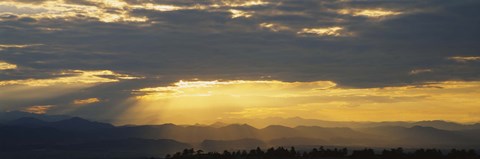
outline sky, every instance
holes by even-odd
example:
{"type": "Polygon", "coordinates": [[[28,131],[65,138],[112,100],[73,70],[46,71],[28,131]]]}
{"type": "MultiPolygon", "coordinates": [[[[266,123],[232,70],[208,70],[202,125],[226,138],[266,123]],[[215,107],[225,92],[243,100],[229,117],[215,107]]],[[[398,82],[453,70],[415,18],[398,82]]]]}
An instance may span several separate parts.
{"type": "Polygon", "coordinates": [[[288,118],[293,117],[338,121],[400,121],[443,120],[468,123],[480,122],[480,25],[480,1],[474,0],[248,0],[5,0],[0,1],[0,111],[23,111],[41,114],[63,114],[119,124],[150,124],[173,123],[184,124],[207,123],[229,119],[234,120],[276,117],[288,118]]]}

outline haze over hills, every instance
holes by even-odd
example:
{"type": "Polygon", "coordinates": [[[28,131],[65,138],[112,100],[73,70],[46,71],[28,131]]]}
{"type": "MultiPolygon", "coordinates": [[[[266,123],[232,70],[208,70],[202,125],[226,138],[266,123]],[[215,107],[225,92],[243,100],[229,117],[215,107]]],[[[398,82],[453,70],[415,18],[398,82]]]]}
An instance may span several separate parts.
{"type": "MultiPolygon", "coordinates": [[[[335,128],[341,127],[356,128],[364,128],[384,126],[395,126],[408,127],[419,126],[432,127],[445,130],[471,130],[480,129],[480,123],[475,123],[465,124],[441,120],[415,121],[396,121],[374,122],[366,122],[344,121],[332,121],[313,119],[306,119],[299,117],[286,118],[274,117],[269,118],[233,119],[223,119],[211,124],[184,125],[187,126],[198,126],[219,128],[234,124],[242,125],[242,124],[246,123],[250,126],[257,128],[266,128],[264,127],[279,125],[288,127],[307,126],[332,127],[335,128]]],[[[10,112],[0,112],[0,124],[3,123],[22,118],[27,117],[38,119],[45,121],[58,121],[72,118],[72,116],[62,115],[53,115],[37,114],[19,111],[12,111],[10,112]]],[[[138,125],[124,125],[127,126],[140,126],[138,125]]]]}
{"type": "MultiPolygon", "coordinates": [[[[279,125],[272,125],[262,128],[256,128],[247,124],[229,124],[212,126],[198,125],[176,125],[172,124],[128,126],[116,126],[106,123],[95,122],[76,117],[57,121],[46,121],[34,118],[29,115],[17,119],[2,123],[0,130],[0,146],[6,155],[16,152],[59,151],[73,151],[85,154],[100,155],[96,152],[103,151],[116,155],[131,156],[142,154],[147,155],[161,155],[182,150],[184,148],[192,147],[209,151],[221,151],[225,149],[246,149],[258,147],[281,146],[319,146],[317,145],[368,147],[409,147],[413,148],[422,147],[457,148],[476,148],[480,146],[480,138],[477,134],[480,130],[475,128],[471,125],[455,125],[459,130],[450,130],[440,129],[442,121],[435,121],[433,127],[419,125],[433,122],[416,122],[421,124],[414,126],[398,126],[400,122],[369,123],[371,127],[337,127],[303,126],[290,127],[279,125]],[[114,147],[108,145],[115,145],[114,147]]],[[[50,117],[43,115],[43,119],[50,117]]]]}
{"type": "Polygon", "coordinates": [[[395,121],[373,122],[344,121],[330,121],[314,119],[306,119],[299,117],[286,118],[274,117],[268,118],[242,119],[224,119],[220,122],[214,123],[218,125],[229,123],[235,123],[239,121],[250,124],[251,125],[260,128],[266,127],[270,125],[281,125],[290,127],[303,126],[310,126],[333,127],[341,127],[360,128],[382,126],[399,126],[406,127],[419,126],[434,127],[439,129],[450,130],[478,129],[480,129],[480,123],[468,124],[464,124],[452,122],[441,120],[417,121],[409,121],[411,122],[403,121],[395,121]]]}

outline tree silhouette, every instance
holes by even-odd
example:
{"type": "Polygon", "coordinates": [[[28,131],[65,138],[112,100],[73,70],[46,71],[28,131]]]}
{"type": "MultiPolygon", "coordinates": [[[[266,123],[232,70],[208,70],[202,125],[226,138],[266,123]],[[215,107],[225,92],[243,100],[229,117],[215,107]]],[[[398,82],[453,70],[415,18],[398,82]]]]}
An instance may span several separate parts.
{"type": "Polygon", "coordinates": [[[418,149],[407,153],[403,148],[385,149],[378,154],[372,149],[353,150],[350,156],[347,148],[337,149],[339,148],[329,149],[325,149],[324,147],[314,148],[310,151],[300,151],[291,146],[289,149],[282,147],[278,147],[276,148],[272,147],[265,150],[265,151],[258,147],[255,149],[229,152],[231,151],[226,150],[222,153],[214,152],[205,153],[203,150],[185,149],[181,152],[178,152],[172,155],[169,154],[164,157],[167,159],[480,159],[480,156],[473,150],[461,150],[453,149],[445,155],[438,149],[418,149]]]}

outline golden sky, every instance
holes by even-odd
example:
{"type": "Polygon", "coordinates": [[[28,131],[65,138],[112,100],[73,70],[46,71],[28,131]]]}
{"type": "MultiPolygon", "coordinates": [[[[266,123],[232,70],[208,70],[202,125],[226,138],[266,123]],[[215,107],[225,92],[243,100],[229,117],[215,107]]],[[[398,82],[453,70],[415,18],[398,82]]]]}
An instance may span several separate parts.
{"type": "Polygon", "coordinates": [[[126,111],[120,119],[137,120],[133,123],[160,123],[167,122],[187,124],[204,123],[210,123],[218,120],[227,119],[282,117],[297,117],[337,121],[412,121],[440,119],[461,122],[475,122],[480,121],[480,117],[475,114],[480,113],[480,102],[478,98],[480,94],[480,82],[451,81],[426,83],[413,85],[379,88],[345,88],[337,85],[331,81],[300,82],[264,81],[180,81],[170,86],[146,88],[135,90],[137,105],[126,111]],[[131,117],[131,114],[142,114],[142,116],[131,117]]]}

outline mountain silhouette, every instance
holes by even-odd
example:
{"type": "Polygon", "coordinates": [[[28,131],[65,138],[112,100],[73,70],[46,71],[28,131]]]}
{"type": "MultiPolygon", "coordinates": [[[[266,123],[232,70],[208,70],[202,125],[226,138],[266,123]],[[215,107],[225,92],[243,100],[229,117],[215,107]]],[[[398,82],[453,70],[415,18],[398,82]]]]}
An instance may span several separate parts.
{"type": "Polygon", "coordinates": [[[14,120],[27,117],[38,119],[44,121],[58,121],[67,119],[71,118],[70,116],[62,115],[53,115],[37,114],[19,111],[11,111],[7,112],[0,112],[0,123],[8,122],[14,120]]]}
{"type": "MultiPolygon", "coordinates": [[[[54,154],[73,153],[79,156],[113,156],[137,156],[141,154],[157,155],[192,147],[199,148],[210,151],[214,151],[226,149],[247,149],[259,147],[280,146],[303,146],[308,147],[321,145],[365,147],[428,147],[449,148],[453,147],[466,148],[480,147],[480,129],[471,129],[449,130],[460,128],[452,124],[446,129],[417,125],[411,126],[398,126],[398,122],[385,122],[380,124],[381,126],[349,128],[345,127],[300,126],[292,127],[277,125],[271,125],[260,129],[246,124],[235,124],[211,126],[207,125],[177,125],[173,124],[153,125],[139,125],[117,126],[106,123],[91,121],[77,117],[53,121],[48,121],[30,117],[22,117],[4,122],[0,126],[0,156],[9,154],[13,155],[24,154],[38,155],[43,156],[41,152],[54,154]],[[383,125],[387,123],[393,123],[393,125],[383,125]]],[[[432,121],[430,122],[418,122],[424,125],[443,125],[444,121],[432,121]]],[[[25,159],[33,156],[26,155],[25,159]]],[[[50,118],[44,114],[43,118],[50,118]]]]}
{"type": "Polygon", "coordinates": [[[49,125],[49,122],[46,122],[42,120],[36,118],[30,117],[23,117],[6,123],[4,124],[8,125],[16,126],[29,127],[44,127],[49,125]]]}
{"type": "Polygon", "coordinates": [[[105,123],[95,122],[83,119],[84,118],[74,117],[69,119],[53,122],[52,122],[48,125],[56,128],[68,130],[73,130],[90,131],[94,130],[105,129],[114,128],[114,126],[110,124],[105,123]]]}
{"type": "Polygon", "coordinates": [[[364,132],[378,135],[382,137],[392,143],[395,143],[400,146],[416,146],[414,147],[421,146],[461,146],[474,145],[479,143],[479,138],[472,138],[462,134],[461,132],[444,130],[433,128],[434,127],[415,126],[408,128],[397,126],[382,126],[380,127],[376,127],[364,129],[364,132]]]}
{"type": "Polygon", "coordinates": [[[36,128],[37,127],[46,127],[55,128],[63,130],[84,131],[90,131],[94,130],[105,129],[114,128],[114,126],[110,124],[97,122],[93,122],[88,120],[77,117],[75,117],[68,119],[58,121],[50,122],[42,121],[42,120],[30,117],[24,117],[19,119],[18,119],[5,123],[5,125],[17,126],[26,127],[36,128]]]}

